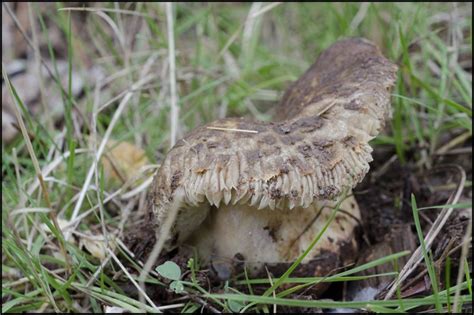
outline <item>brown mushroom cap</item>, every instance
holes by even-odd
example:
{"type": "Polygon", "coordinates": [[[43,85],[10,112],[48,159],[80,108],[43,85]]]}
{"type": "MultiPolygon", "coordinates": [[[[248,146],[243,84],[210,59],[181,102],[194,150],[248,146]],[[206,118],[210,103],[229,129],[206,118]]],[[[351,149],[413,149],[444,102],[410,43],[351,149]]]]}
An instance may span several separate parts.
{"type": "Polygon", "coordinates": [[[290,210],[294,208],[306,209],[318,200],[334,200],[343,190],[353,188],[368,172],[372,149],[367,143],[379,133],[390,113],[390,91],[396,79],[397,67],[383,56],[375,45],[364,39],[347,39],[336,43],[322,53],[314,64],[294,83],[288,88],[281,101],[276,122],[265,122],[239,118],[221,119],[193,130],[170,150],[157,174],[151,191],[152,209],[159,228],[172,206],[180,209],[165,248],[169,249],[187,239],[207,217],[212,206],[229,205],[247,205],[252,209],[273,209],[290,210]]]}

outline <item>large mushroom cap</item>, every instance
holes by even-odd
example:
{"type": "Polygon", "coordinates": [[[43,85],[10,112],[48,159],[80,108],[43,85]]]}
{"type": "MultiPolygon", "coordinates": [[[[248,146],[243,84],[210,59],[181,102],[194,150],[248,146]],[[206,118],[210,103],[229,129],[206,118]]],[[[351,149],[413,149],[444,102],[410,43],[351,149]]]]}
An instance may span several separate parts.
{"type": "Polygon", "coordinates": [[[152,207],[159,228],[171,209],[176,207],[179,211],[165,249],[169,249],[185,240],[206,219],[212,206],[229,205],[246,205],[255,209],[280,209],[307,208],[318,200],[331,200],[340,195],[343,190],[353,188],[368,172],[372,149],[367,143],[379,133],[390,113],[390,91],[395,82],[397,67],[383,56],[375,45],[366,40],[356,38],[338,41],[321,54],[317,60],[285,93],[280,104],[279,114],[275,122],[265,122],[239,118],[228,118],[215,121],[192,131],[171,149],[155,177],[151,193],[152,207]]]}

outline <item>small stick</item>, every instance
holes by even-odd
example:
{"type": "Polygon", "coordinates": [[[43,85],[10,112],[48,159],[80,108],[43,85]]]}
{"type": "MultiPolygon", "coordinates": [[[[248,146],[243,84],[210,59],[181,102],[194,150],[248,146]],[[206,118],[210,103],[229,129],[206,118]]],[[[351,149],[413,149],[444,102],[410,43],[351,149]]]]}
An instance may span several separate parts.
{"type": "Polygon", "coordinates": [[[251,130],[241,129],[232,128],[216,127],[210,126],[205,128],[212,130],[228,131],[235,132],[252,133],[256,134],[259,132],[255,130],[251,130]]]}
{"type": "Polygon", "coordinates": [[[315,115],[320,116],[323,114],[336,104],[336,101],[334,101],[328,105],[315,115]]]}

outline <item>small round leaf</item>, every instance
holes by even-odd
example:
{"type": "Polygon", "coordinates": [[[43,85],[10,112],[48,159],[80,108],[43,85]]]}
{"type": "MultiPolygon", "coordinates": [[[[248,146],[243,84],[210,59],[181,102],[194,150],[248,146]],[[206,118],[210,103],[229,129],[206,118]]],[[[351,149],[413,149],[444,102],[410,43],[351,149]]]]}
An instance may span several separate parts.
{"type": "Polygon", "coordinates": [[[179,266],[175,263],[171,261],[168,261],[160,265],[156,268],[156,271],[163,277],[172,280],[179,280],[181,275],[181,271],[179,266]]]}
{"type": "Polygon", "coordinates": [[[228,303],[228,305],[231,311],[235,313],[239,313],[244,306],[244,304],[243,303],[239,301],[229,300],[228,303]]]}
{"type": "Polygon", "coordinates": [[[182,293],[184,291],[184,287],[181,281],[178,281],[176,280],[170,283],[170,289],[171,289],[176,293],[182,293]]]}

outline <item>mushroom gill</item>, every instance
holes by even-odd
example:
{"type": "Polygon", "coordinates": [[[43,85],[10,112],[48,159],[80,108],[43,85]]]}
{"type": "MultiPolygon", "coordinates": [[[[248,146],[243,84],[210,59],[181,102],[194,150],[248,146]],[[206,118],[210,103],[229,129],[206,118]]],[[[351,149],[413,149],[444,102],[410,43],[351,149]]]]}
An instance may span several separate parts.
{"type": "MultiPolygon", "coordinates": [[[[368,173],[372,150],[368,142],[378,134],[390,116],[390,91],[396,79],[397,67],[383,56],[375,45],[365,39],[353,38],[337,42],[322,53],[314,64],[295,82],[286,91],[279,105],[278,114],[271,123],[240,118],[221,119],[193,130],[170,150],[156,176],[150,193],[151,203],[150,210],[154,216],[158,232],[163,232],[163,223],[172,211],[178,211],[164,247],[167,252],[183,244],[195,245],[203,262],[230,261],[237,255],[245,260],[253,274],[259,273],[263,264],[291,263],[305,250],[326,221],[328,215],[342,192],[351,189],[368,173]]],[[[354,232],[360,216],[359,209],[352,195],[342,202],[338,215],[323,238],[302,263],[310,264],[314,275],[322,274],[350,259],[356,247],[354,232]]],[[[228,276],[228,272],[222,268],[222,275],[228,276]]]]}

